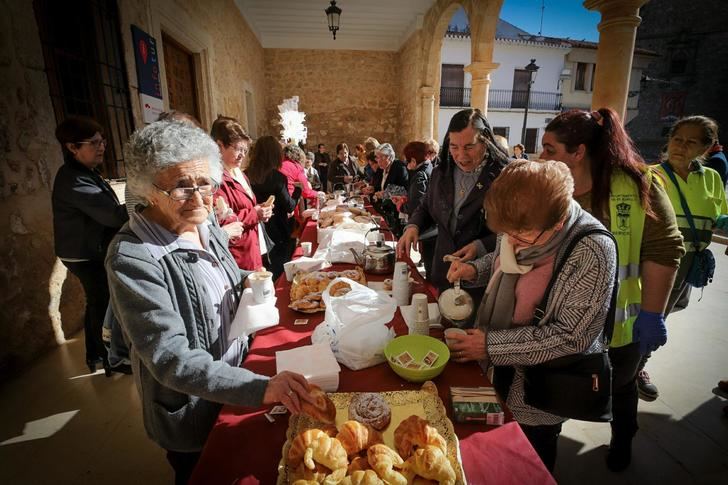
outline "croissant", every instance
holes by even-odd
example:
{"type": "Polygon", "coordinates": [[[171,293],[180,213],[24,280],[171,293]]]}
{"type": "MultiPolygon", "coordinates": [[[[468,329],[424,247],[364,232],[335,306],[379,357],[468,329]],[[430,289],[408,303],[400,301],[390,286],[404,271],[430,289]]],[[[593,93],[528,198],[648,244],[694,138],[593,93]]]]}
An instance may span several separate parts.
{"type": "Polygon", "coordinates": [[[354,473],[356,471],[360,471],[371,470],[371,467],[366,456],[356,456],[352,458],[348,467],[347,473],[350,474],[354,473]]]}
{"type": "Polygon", "coordinates": [[[425,446],[427,447],[417,449],[414,453],[405,463],[404,468],[404,472],[408,479],[414,478],[411,474],[415,474],[423,478],[436,480],[439,484],[454,485],[456,477],[455,472],[449,460],[439,447],[431,446],[425,446]]]}
{"type": "Polygon", "coordinates": [[[288,456],[288,464],[292,469],[296,469],[303,461],[306,451],[311,445],[311,444],[321,436],[328,436],[321,429],[309,429],[300,433],[294,438],[289,449],[288,456]]]}
{"type": "Polygon", "coordinates": [[[352,473],[341,481],[339,485],[384,485],[384,483],[373,470],[369,470],[363,471],[359,470],[352,473]]]}
{"type": "Polygon", "coordinates": [[[434,427],[430,426],[428,422],[416,415],[413,415],[402,421],[394,433],[394,439],[395,447],[401,456],[406,459],[412,455],[416,448],[428,446],[435,446],[441,449],[444,455],[447,453],[447,444],[445,440],[434,427]]]}
{"type": "Polygon", "coordinates": [[[308,390],[310,395],[314,400],[313,404],[306,401],[302,400],[301,405],[301,412],[317,421],[329,424],[335,423],[336,413],[336,409],[334,404],[322,390],[318,386],[310,384],[308,390]]]}
{"type": "Polygon", "coordinates": [[[370,426],[354,420],[350,420],[343,423],[340,427],[337,437],[346,451],[348,456],[354,455],[364,450],[377,443],[383,443],[382,434],[370,426]]]}
{"type": "Polygon", "coordinates": [[[407,479],[399,472],[393,468],[402,468],[404,462],[397,452],[383,444],[377,444],[370,447],[367,452],[368,460],[372,468],[380,478],[390,485],[407,485],[407,479]]]}
{"type": "Polygon", "coordinates": [[[332,438],[322,432],[310,444],[306,449],[304,453],[303,461],[307,468],[311,469],[315,469],[315,462],[319,463],[334,471],[344,467],[344,473],[349,463],[348,463],[346,452],[340,443],[336,438],[332,438]]]}
{"type": "Polygon", "coordinates": [[[340,483],[344,478],[347,472],[347,468],[339,468],[327,476],[325,478],[322,483],[325,485],[335,485],[340,483]]]}
{"type": "Polygon", "coordinates": [[[329,469],[317,463],[313,470],[309,470],[302,462],[294,469],[290,467],[289,478],[289,482],[296,483],[300,482],[311,483],[321,483],[331,472],[329,469]]]}

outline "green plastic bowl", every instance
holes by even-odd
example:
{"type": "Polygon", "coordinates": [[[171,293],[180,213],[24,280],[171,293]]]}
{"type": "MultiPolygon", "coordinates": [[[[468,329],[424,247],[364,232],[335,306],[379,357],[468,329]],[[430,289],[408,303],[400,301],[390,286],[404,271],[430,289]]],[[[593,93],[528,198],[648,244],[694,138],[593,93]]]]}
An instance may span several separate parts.
{"type": "Polygon", "coordinates": [[[394,339],[384,348],[384,354],[390,366],[396,374],[408,381],[415,382],[423,382],[432,379],[440,374],[444,369],[450,357],[450,352],[446,344],[439,340],[428,336],[420,335],[405,335],[394,339]],[[420,363],[430,349],[439,355],[439,357],[432,367],[418,370],[404,367],[393,362],[393,359],[406,351],[413,357],[416,362],[420,363]]]}

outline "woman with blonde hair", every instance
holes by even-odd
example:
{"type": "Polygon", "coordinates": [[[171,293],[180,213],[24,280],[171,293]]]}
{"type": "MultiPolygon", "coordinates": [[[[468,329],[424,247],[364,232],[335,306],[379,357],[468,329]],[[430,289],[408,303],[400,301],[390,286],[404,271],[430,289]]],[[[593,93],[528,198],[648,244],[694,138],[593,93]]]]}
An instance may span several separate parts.
{"type": "Polygon", "coordinates": [[[485,368],[491,363],[495,365],[494,385],[548,469],[553,470],[556,458],[557,442],[564,418],[526,404],[524,381],[525,367],[567,356],[603,352],[603,332],[610,304],[616,268],[616,248],[613,240],[597,220],[579,207],[572,197],[574,183],[567,167],[562,163],[551,161],[543,162],[515,161],[505,167],[486,193],[484,207],[488,215],[487,224],[498,236],[495,251],[473,261],[452,263],[446,278],[453,283],[460,278],[488,285],[477,315],[476,328],[467,330],[467,335],[454,335],[457,342],[450,346],[456,362],[477,361],[485,368]],[[541,319],[535,319],[535,310],[541,301],[547,302],[541,319]],[[572,249],[567,255],[567,250],[573,241],[572,249]]]}

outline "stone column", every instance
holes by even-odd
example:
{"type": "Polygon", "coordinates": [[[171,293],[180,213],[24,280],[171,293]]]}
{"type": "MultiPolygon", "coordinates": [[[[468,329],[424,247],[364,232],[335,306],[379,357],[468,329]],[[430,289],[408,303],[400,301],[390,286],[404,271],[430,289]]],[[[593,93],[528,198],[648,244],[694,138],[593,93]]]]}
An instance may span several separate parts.
{"type": "Polygon", "coordinates": [[[419,94],[421,105],[421,111],[420,140],[427,140],[434,137],[434,114],[435,91],[432,86],[421,86],[419,90],[419,94]]]}
{"type": "Polygon", "coordinates": [[[592,109],[597,109],[603,107],[609,107],[613,109],[624,119],[626,108],[636,35],[636,30],[640,23],[639,10],[648,0],[585,0],[583,4],[587,9],[599,11],[602,19],[598,26],[600,34],[598,45],[594,89],[592,96],[592,109]]]}
{"type": "Polygon", "coordinates": [[[471,91],[470,106],[481,110],[483,114],[487,116],[488,104],[488,98],[490,82],[490,73],[498,67],[499,63],[481,62],[473,62],[464,68],[464,71],[470,73],[472,78],[471,83],[471,91]]]}

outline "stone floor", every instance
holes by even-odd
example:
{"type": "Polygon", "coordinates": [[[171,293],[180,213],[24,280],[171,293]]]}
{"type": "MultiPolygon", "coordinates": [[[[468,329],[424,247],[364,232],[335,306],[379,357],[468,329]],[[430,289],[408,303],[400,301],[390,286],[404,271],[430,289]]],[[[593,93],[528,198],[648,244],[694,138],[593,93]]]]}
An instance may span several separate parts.
{"type": "MultiPolygon", "coordinates": [[[[566,423],[560,442],[556,478],[562,484],[615,484],[728,483],[728,420],[721,415],[726,401],[711,392],[719,380],[728,377],[728,257],[722,254],[724,246],[717,246],[717,279],[705,291],[701,302],[695,293],[688,309],[671,316],[668,321],[670,336],[668,345],[655,354],[648,368],[661,393],[658,401],[639,404],[641,430],[635,440],[633,466],[621,475],[608,472],[603,462],[609,437],[609,425],[571,421],[566,423]]],[[[84,365],[82,335],[77,335],[65,345],[41,357],[32,367],[0,387],[0,484],[52,483],[57,484],[86,484],[171,483],[172,475],[161,450],[146,438],[141,422],[139,402],[131,377],[118,375],[107,379],[100,373],[88,375],[84,365]]]]}

